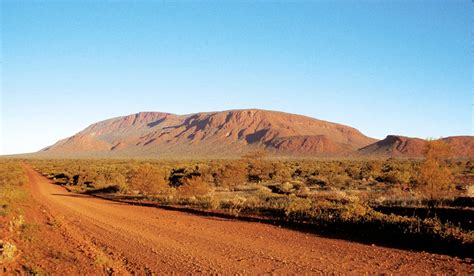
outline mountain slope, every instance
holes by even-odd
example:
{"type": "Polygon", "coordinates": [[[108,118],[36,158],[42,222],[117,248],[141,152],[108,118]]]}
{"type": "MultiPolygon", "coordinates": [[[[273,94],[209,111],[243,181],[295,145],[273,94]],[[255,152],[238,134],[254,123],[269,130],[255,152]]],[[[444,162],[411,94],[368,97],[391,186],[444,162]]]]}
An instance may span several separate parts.
{"type": "Polygon", "coordinates": [[[62,154],[77,155],[88,154],[142,156],[240,156],[251,150],[264,149],[276,155],[288,155],[327,156],[347,154],[377,141],[365,136],[356,129],[342,125],[293,114],[255,109],[247,110],[236,110],[179,115],[155,112],[143,112],[127,116],[110,119],[92,125],[71,137],[60,141],[53,145],[42,150],[42,154],[62,154]]]}
{"type": "MultiPolygon", "coordinates": [[[[375,143],[359,149],[358,153],[367,156],[381,156],[404,157],[422,157],[426,141],[422,139],[401,136],[389,135],[384,139],[375,143]]],[[[440,139],[447,143],[450,148],[451,155],[455,157],[470,157],[474,156],[474,136],[453,136],[440,139]]]]}

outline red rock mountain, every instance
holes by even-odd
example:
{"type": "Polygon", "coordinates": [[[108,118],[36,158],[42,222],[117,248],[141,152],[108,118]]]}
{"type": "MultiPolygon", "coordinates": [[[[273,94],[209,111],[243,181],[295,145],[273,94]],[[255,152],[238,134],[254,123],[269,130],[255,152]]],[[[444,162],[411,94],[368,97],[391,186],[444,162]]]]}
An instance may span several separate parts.
{"type": "MultiPolygon", "coordinates": [[[[385,139],[360,149],[358,152],[363,155],[368,156],[381,156],[404,157],[422,157],[424,148],[426,143],[426,140],[401,136],[388,135],[385,139]]],[[[474,136],[452,136],[440,139],[444,141],[449,145],[452,157],[474,157],[474,136]]]]}
{"type": "Polygon", "coordinates": [[[266,149],[270,154],[291,156],[295,155],[314,156],[330,156],[348,154],[377,141],[364,135],[359,131],[350,127],[334,123],[319,120],[308,117],[280,112],[252,109],[247,110],[232,110],[228,111],[199,113],[188,115],[176,115],[167,113],[151,112],[144,112],[127,116],[110,119],[92,125],[71,137],[60,141],[53,145],[42,150],[42,154],[81,155],[101,155],[167,157],[197,157],[208,156],[223,157],[240,156],[250,151],[258,149],[266,149]]]}
{"type": "MultiPolygon", "coordinates": [[[[39,155],[53,156],[146,157],[170,158],[223,157],[239,157],[251,151],[265,149],[270,155],[285,156],[328,157],[334,156],[341,157],[353,156],[374,157],[422,157],[426,141],[422,139],[391,135],[380,141],[370,138],[353,128],[339,124],[319,120],[304,116],[279,112],[253,109],[179,115],[156,112],[144,112],[102,121],[92,125],[75,135],[42,150],[39,155]]],[[[450,146],[454,157],[474,157],[474,136],[456,136],[443,138],[450,146]]]]}

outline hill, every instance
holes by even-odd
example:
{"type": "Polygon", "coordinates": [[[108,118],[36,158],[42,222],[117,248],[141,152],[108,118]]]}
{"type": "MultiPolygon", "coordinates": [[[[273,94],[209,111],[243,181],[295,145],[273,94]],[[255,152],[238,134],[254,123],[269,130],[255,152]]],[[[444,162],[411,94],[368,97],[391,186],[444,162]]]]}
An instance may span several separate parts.
{"type": "Polygon", "coordinates": [[[266,150],[271,154],[287,156],[331,156],[348,154],[377,141],[364,135],[355,128],[299,115],[280,112],[253,109],[216,112],[208,112],[185,115],[179,115],[157,112],[142,112],[126,116],[110,119],[93,124],[82,131],[72,136],[42,150],[41,154],[79,156],[83,155],[168,157],[181,156],[189,157],[204,156],[224,157],[241,156],[249,151],[258,150],[266,150]]]}
{"type": "MultiPolygon", "coordinates": [[[[295,114],[255,109],[246,109],[215,112],[206,112],[184,115],[156,112],[144,112],[110,119],[93,124],[76,134],[42,150],[35,155],[50,157],[136,157],[163,158],[235,158],[257,150],[264,150],[270,155],[292,157],[390,157],[413,158],[422,157],[426,141],[419,138],[391,135],[380,141],[366,136],[356,129],[351,127],[295,114]]],[[[454,136],[442,139],[450,145],[453,157],[474,157],[474,136],[454,136]]]]}
{"type": "MultiPolygon", "coordinates": [[[[402,136],[389,135],[384,139],[362,148],[358,150],[359,154],[366,156],[407,157],[422,157],[426,141],[422,139],[402,136]]],[[[470,157],[474,156],[474,136],[453,136],[440,139],[449,145],[452,157],[470,157]]]]}

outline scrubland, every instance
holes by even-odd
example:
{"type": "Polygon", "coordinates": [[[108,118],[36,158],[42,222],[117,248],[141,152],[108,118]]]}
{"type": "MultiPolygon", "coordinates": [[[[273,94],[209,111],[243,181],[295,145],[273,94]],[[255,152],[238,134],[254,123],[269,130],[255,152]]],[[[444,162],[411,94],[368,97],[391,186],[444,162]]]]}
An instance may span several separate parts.
{"type": "Polygon", "coordinates": [[[367,242],[372,242],[471,257],[474,243],[474,235],[472,222],[473,210],[474,159],[452,160],[434,160],[439,163],[432,164],[424,160],[401,160],[397,159],[375,160],[283,160],[267,159],[255,155],[236,160],[172,161],[142,160],[27,160],[35,169],[58,184],[66,186],[69,190],[132,203],[181,209],[186,211],[264,221],[298,228],[304,230],[367,242]]]}
{"type": "MultiPolygon", "coordinates": [[[[51,200],[59,200],[64,203],[74,200],[86,206],[93,203],[102,208],[100,202],[82,194],[133,204],[152,206],[198,214],[267,223],[321,236],[365,243],[456,256],[443,264],[446,268],[452,265],[464,269],[472,263],[474,236],[472,221],[473,211],[474,159],[449,159],[426,155],[426,159],[330,160],[283,160],[267,158],[262,154],[255,153],[239,159],[227,160],[171,160],[47,159],[0,160],[0,220],[1,226],[0,269],[7,273],[38,273],[55,271],[59,273],[102,272],[106,275],[112,271],[134,271],[140,267],[139,261],[133,266],[132,257],[119,255],[108,255],[115,242],[113,239],[96,243],[96,237],[85,234],[83,230],[93,226],[72,223],[82,217],[66,217],[73,214],[51,200]],[[49,184],[44,177],[73,193],[59,193],[60,188],[49,184]],[[53,187],[55,192],[47,194],[40,187],[53,187]],[[33,168],[45,177],[34,172],[33,168]]],[[[154,213],[147,223],[145,214],[141,218],[150,229],[156,228],[150,221],[160,220],[155,217],[172,216],[174,212],[154,213]]],[[[132,207],[120,204],[113,208],[125,212],[132,207]]],[[[178,231],[192,231],[185,227],[178,231]]],[[[173,222],[164,227],[173,227],[173,222]]],[[[213,220],[204,222],[211,225],[213,220]]]]}

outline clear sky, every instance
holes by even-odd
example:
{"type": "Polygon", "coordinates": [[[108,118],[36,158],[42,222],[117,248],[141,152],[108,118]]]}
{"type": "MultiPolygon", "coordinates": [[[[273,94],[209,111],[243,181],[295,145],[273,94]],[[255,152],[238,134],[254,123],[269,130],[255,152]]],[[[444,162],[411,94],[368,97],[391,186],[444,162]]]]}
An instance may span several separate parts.
{"type": "Polygon", "coordinates": [[[355,127],[370,137],[383,138],[388,134],[398,134],[425,138],[456,135],[473,135],[472,95],[472,18],[470,1],[339,1],[289,2],[215,1],[211,2],[113,1],[15,1],[1,0],[1,83],[0,154],[35,151],[75,133],[96,121],[143,111],[162,111],[180,114],[252,107],[302,114],[355,127]]]}

